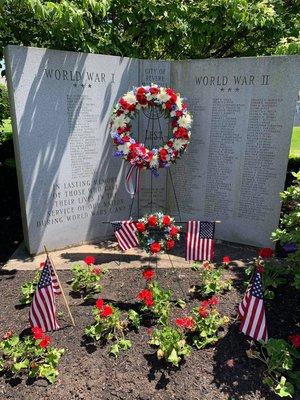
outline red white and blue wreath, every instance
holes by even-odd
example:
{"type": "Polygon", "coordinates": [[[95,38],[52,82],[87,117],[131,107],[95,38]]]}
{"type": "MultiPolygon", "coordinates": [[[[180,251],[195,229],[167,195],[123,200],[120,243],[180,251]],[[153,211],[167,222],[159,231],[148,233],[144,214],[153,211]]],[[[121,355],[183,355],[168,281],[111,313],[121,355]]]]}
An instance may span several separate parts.
{"type": "Polygon", "coordinates": [[[186,149],[190,141],[192,118],[181,96],[172,89],[159,86],[154,83],[149,86],[142,86],[135,88],[127,93],[119,99],[113,110],[110,125],[112,131],[111,135],[116,149],[114,156],[121,157],[130,163],[131,167],[128,174],[132,174],[134,168],[137,167],[139,172],[142,169],[149,169],[157,176],[159,169],[168,167],[178,159],[186,149]],[[171,119],[172,135],[164,145],[150,149],[146,147],[143,143],[137,141],[132,137],[133,133],[131,122],[135,116],[137,111],[148,107],[158,107],[163,110],[164,114],[171,119]]]}
{"type": "Polygon", "coordinates": [[[166,214],[160,213],[162,212],[157,212],[143,217],[136,222],[136,232],[139,243],[139,247],[151,254],[155,254],[167,251],[172,249],[180,238],[180,232],[181,226],[175,225],[173,218],[166,214]]]}

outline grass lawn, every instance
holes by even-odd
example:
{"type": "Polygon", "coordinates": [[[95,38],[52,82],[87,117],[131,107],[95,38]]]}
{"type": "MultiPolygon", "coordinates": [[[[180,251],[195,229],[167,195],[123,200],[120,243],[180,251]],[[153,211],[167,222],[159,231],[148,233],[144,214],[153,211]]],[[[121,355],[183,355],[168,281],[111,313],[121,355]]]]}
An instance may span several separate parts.
{"type": "Polygon", "coordinates": [[[294,127],[292,137],[290,150],[290,154],[297,155],[295,156],[300,156],[300,126],[296,127],[294,127]]]}

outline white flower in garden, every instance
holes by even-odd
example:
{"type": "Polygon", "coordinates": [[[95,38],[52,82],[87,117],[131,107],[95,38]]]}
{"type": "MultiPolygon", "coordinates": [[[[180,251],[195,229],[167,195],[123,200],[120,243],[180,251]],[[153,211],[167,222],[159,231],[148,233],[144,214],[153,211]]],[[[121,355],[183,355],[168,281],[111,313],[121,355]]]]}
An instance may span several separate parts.
{"type": "Polygon", "coordinates": [[[167,92],[163,89],[161,89],[159,94],[157,96],[158,99],[163,103],[167,102],[170,98],[170,97],[167,92]]]}
{"type": "Polygon", "coordinates": [[[182,116],[178,119],[178,124],[180,127],[189,128],[191,125],[192,120],[190,115],[188,114],[186,114],[182,116]]]}
{"type": "Polygon", "coordinates": [[[118,149],[119,151],[123,151],[123,152],[126,156],[129,152],[129,150],[131,143],[129,142],[125,142],[124,144],[120,145],[118,145],[118,149]]]}
{"type": "Polygon", "coordinates": [[[126,102],[130,104],[135,104],[137,102],[136,97],[133,92],[127,92],[125,96],[123,97],[126,102]]]}
{"type": "Polygon", "coordinates": [[[124,127],[126,124],[130,122],[130,118],[127,117],[123,114],[119,115],[121,116],[114,116],[113,123],[113,127],[114,129],[118,129],[120,127],[124,127]]]}

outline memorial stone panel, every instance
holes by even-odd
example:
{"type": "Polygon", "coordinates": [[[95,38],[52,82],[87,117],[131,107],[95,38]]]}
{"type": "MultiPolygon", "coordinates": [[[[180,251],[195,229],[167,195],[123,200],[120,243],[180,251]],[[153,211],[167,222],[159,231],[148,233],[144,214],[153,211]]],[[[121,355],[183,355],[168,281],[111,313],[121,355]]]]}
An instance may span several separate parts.
{"type": "Polygon", "coordinates": [[[271,57],[210,60],[198,60],[173,63],[171,67],[171,81],[175,79],[182,92],[187,94],[189,107],[194,117],[192,143],[189,147],[185,163],[178,163],[175,169],[178,179],[182,183],[179,189],[179,197],[184,219],[222,220],[221,224],[217,224],[216,236],[225,240],[259,246],[273,246],[270,237],[272,231],[277,227],[281,206],[278,193],[283,190],[296,102],[300,84],[299,78],[300,58],[296,56],[288,57],[271,57]]]}
{"type": "Polygon", "coordinates": [[[12,46],[6,48],[6,64],[11,100],[14,125],[14,141],[20,191],[25,242],[31,254],[43,251],[44,244],[50,249],[61,248],[69,245],[108,238],[112,232],[110,225],[101,222],[127,218],[129,213],[128,195],[124,189],[123,176],[124,163],[113,157],[112,141],[109,134],[108,123],[113,105],[122,94],[138,82],[138,61],[125,58],[12,46]]]}

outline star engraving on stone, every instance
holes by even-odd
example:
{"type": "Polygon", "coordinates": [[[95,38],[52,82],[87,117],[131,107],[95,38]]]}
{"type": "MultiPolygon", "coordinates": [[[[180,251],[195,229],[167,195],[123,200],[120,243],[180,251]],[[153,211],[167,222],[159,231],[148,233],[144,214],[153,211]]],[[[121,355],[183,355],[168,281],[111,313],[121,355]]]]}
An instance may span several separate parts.
{"type": "Polygon", "coordinates": [[[83,89],[85,87],[86,86],[82,83],[81,85],[83,89]]]}
{"type": "Polygon", "coordinates": [[[220,90],[223,92],[224,90],[223,86],[220,90]]]}
{"type": "Polygon", "coordinates": [[[75,87],[77,87],[77,84],[75,83],[72,85],[75,87]]]}
{"type": "Polygon", "coordinates": [[[235,91],[238,92],[240,90],[237,86],[237,88],[235,88],[235,91]]]}
{"type": "Polygon", "coordinates": [[[232,89],[230,88],[228,88],[229,93],[232,89]]]}
{"type": "Polygon", "coordinates": [[[90,84],[88,84],[88,87],[91,88],[93,86],[90,84]]]}

